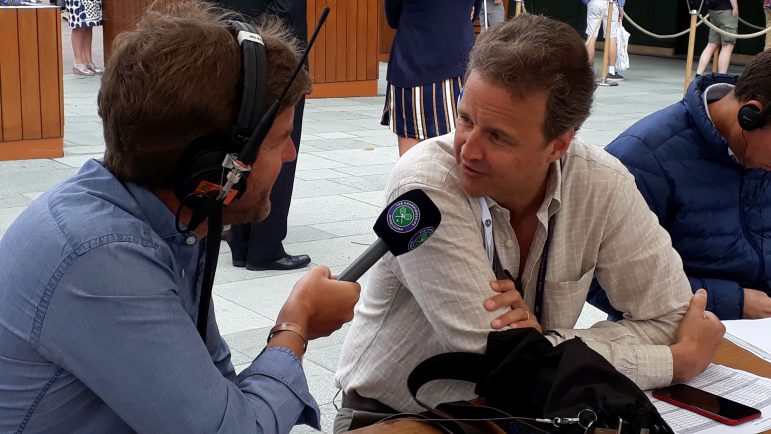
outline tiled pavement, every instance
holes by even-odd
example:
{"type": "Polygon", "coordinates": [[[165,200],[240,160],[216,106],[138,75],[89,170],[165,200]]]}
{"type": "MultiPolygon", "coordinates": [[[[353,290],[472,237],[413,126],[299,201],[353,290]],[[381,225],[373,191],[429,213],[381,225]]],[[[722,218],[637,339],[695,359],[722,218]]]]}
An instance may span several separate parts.
{"type": "MultiPolygon", "coordinates": [[[[370,227],[380,211],[383,191],[387,177],[398,156],[395,137],[379,124],[383,100],[385,69],[381,64],[380,97],[308,100],[306,110],[293,199],[289,219],[289,232],[284,246],[291,253],[309,253],[315,264],[327,264],[338,273],[375,239],[370,227]]],[[[29,203],[54,184],[75,172],[84,161],[102,155],[104,144],[96,104],[99,78],[65,75],[65,157],[53,159],[0,162],[0,236],[9,224],[29,203]]],[[[214,292],[214,302],[220,328],[233,352],[233,363],[242,370],[259,352],[282,304],[294,283],[304,272],[252,272],[231,266],[227,245],[223,244],[214,292]]],[[[593,113],[579,133],[582,138],[598,145],[604,145],[642,116],[679,100],[682,94],[683,61],[632,56],[632,69],[623,73],[628,79],[619,86],[598,88],[593,113]]],[[[305,358],[304,365],[312,393],[323,409],[323,431],[330,431],[335,412],[332,402],[336,392],[332,378],[347,327],[329,337],[313,341],[305,358]]],[[[586,308],[578,325],[585,328],[603,317],[593,308],[586,308]]],[[[311,432],[308,427],[297,427],[294,432],[311,432]]]]}

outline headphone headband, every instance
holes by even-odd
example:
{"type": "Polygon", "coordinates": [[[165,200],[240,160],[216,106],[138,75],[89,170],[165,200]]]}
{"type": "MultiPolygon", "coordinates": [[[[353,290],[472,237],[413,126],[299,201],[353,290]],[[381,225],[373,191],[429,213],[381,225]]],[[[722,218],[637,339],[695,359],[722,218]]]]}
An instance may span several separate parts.
{"type": "MultiPolygon", "coordinates": [[[[251,25],[238,21],[228,20],[230,31],[241,48],[243,77],[241,101],[237,117],[229,135],[225,134],[213,133],[197,139],[188,147],[180,163],[175,188],[178,199],[183,202],[205,182],[215,185],[223,185],[225,178],[223,163],[230,154],[240,155],[246,148],[254,131],[267,111],[267,58],[265,45],[263,39],[251,25]]],[[[247,176],[243,176],[235,188],[240,196],[245,192],[247,176]]]]}
{"type": "Polygon", "coordinates": [[[233,153],[239,154],[249,139],[250,135],[265,112],[267,106],[266,102],[267,86],[267,58],[265,45],[262,38],[251,25],[231,19],[228,23],[243,53],[243,88],[241,104],[231,136],[233,145],[229,151],[233,153]]]}

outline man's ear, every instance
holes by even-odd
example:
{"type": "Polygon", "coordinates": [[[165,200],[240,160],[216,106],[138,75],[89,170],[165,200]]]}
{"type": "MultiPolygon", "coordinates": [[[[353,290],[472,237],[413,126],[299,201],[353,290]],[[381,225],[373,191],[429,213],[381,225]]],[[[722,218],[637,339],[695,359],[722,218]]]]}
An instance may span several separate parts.
{"type": "Polygon", "coordinates": [[[548,146],[551,147],[549,158],[550,163],[555,161],[561,158],[568,150],[569,146],[572,141],[575,134],[575,129],[571,128],[562,134],[558,136],[551,141],[548,146]]]}

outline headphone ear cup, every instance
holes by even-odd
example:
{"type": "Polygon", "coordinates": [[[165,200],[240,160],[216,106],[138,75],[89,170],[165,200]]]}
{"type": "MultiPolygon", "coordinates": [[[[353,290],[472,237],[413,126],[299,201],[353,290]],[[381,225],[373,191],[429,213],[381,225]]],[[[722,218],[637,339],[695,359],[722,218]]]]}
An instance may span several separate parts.
{"type": "Polygon", "coordinates": [[[740,109],[738,113],[738,121],[741,128],[746,131],[751,131],[760,128],[764,123],[763,114],[754,104],[745,104],[740,109]]]}
{"type": "Polygon", "coordinates": [[[226,154],[226,150],[230,143],[228,137],[220,135],[209,135],[195,140],[190,146],[178,169],[177,182],[175,186],[175,192],[179,200],[182,201],[197,189],[203,180],[218,185],[222,185],[226,173],[222,166],[226,154]]]}

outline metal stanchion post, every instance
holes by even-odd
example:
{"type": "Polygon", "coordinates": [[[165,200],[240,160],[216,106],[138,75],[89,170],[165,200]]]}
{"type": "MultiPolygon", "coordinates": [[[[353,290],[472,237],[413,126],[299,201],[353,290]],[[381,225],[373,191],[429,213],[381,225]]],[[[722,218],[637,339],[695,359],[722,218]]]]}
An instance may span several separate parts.
{"type": "Polygon", "coordinates": [[[597,82],[598,86],[618,86],[617,82],[607,80],[607,76],[609,63],[610,41],[612,37],[612,24],[613,0],[608,0],[607,13],[607,20],[605,30],[606,37],[604,43],[603,55],[602,78],[597,82]]]}
{"type": "Polygon", "coordinates": [[[483,5],[484,23],[484,29],[489,29],[488,14],[487,4],[485,0],[482,1],[483,5]]]}
{"type": "Polygon", "coordinates": [[[515,0],[515,16],[519,16],[522,12],[522,1],[524,0],[515,0]]]}
{"type": "Polygon", "coordinates": [[[690,10],[691,19],[688,50],[686,67],[685,76],[684,95],[687,90],[692,78],[693,62],[697,20],[698,10],[690,10]]]}

